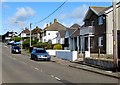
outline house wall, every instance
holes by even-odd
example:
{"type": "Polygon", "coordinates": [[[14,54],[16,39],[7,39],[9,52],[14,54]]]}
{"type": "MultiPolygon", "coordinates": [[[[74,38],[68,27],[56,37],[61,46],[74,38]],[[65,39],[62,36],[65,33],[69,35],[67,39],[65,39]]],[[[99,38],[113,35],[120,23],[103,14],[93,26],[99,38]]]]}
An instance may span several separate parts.
{"type": "Polygon", "coordinates": [[[43,36],[43,37],[42,41],[45,42],[48,42],[50,39],[52,42],[52,44],[56,44],[57,42],[56,38],[57,36],[58,31],[46,31],[46,36],[43,36]],[[49,34],[50,32],[50,36],[49,34]],[[46,41],[44,41],[44,40],[45,40],[46,41]]]}
{"type": "Polygon", "coordinates": [[[26,37],[26,34],[25,33],[21,33],[21,37],[26,37]]]}
{"type": "Polygon", "coordinates": [[[107,14],[106,19],[106,54],[113,54],[113,30],[112,32],[113,28],[113,20],[112,22],[113,18],[113,12],[109,12],[111,13],[107,14]]]}
{"type": "Polygon", "coordinates": [[[64,38],[60,38],[60,44],[64,44],[64,38]]]}
{"type": "MultiPolygon", "coordinates": [[[[108,12],[106,18],[106,54],[113,54],[113,11],[111,11],[111,9],[106,12],[108,12]]],[[[120,19],[120,7],[118,7],[116,11],[116,16],[117,14],[116,20],[117,18],[116,22],[118,31],[119,29],[120,31],[120,23],[119,25],[120,19]]]]}
{"type": "MultiPolygon", "coordinates": [[[[120,6],[119,4],[118,13],[118,22],[120,23],[120,6]]],[[[120,29],[120,25],[119,23],[118,26],[119,31],[120,29]]]]}

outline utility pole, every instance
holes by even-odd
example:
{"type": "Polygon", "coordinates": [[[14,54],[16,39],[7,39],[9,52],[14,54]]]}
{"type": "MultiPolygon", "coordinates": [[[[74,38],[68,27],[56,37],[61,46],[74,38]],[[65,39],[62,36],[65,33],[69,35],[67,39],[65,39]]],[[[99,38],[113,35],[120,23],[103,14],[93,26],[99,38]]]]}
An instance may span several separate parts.
{"type": "Polygon", "coordinates": [[[30,23],[30,48],[31,46],[31,31],[32,25],[31,27],[32,23],[30,23]]]}
{"type": "Polygon", "coordinates": [[[113,54],[114,66],[114,70],[117,71],[118,71],[118,46],[117,43],[118,45],[117,40],[117,27],[116,22],[117,24],[116,19],[116,0],[113,0],[113,54]]]}

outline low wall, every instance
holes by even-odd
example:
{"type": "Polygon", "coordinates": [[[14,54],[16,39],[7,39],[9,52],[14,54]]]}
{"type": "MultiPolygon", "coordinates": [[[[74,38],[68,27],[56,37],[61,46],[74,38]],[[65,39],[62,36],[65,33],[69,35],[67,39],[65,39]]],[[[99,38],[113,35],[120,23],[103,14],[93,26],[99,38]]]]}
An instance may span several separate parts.
{"type": "Polygon", "coordinates": [[[55,56],[56,56],[56,52],[58,51],[65,52],[63,51],[67,52],[70,52],[70,50],[45,50],[50,54],[48,55],[55,56]]]}
{"type": "Polygon", "coordinates": [[[85,58],[85,62],[86,64],[98,66],[100,68],[109,70],[113,70],[113,65],[114,65],[112,60],[101,60],[97,59],[85,58]]]}
{"type": "Polygon", "coordinates": [[[57,51],[56,54],[57,57],[60,58],[72,61],[75,61],[77,58],[77,51],[70,51],[72,52],[66,51],[57,51]]]}

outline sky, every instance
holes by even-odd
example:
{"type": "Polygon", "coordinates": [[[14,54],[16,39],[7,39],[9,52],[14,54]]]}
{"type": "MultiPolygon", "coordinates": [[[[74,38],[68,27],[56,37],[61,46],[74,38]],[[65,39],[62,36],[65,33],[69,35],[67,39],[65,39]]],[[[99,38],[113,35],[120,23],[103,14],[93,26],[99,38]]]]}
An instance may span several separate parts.
{"type": "Polygon", "coordinates": [[[51,21],[53,24],[55,17],[58,21],[58,22],[66,26],[66,27],[70,27],[72,25],[76,23],[80,25],[84,24],[83,23],[83,19],[90,5],[91,6],[98,6],[107,7],[112,5],[112,2],[67,2],[57,11],[52,15],[42,22],[38,22],[43,19],[50,14],[64,2],[4,2],[1,4],[0,2],[0,9],[2,9],[1,14],[0,12],[1,19],[0,24],[1,24],[0,28],[2,28],[2,30],[0,30],[0,34],[4,34],[8,31],[15,31],[19,33],[26,27],[30,28],[29,27],[29,24],[32,23],[32,29],[33,29],[37,26],[44,30],[45,27],[47,23],[48,25],[51,21]]]}

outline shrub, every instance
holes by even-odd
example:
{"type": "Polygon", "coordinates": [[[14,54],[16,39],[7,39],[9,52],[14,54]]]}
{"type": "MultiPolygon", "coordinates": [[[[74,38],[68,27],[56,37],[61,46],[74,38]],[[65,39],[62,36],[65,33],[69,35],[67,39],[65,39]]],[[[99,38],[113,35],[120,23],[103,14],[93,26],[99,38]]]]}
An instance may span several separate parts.
{"type": "Polygon", "coordinates": [[[14,40],[15,42],[19,42],[21,39],[21,37],[15,37],[14,40]]]}
{"type": "Polygon", "coordinates": [[[61,44],[58,44],[54,45],[53,49],[55,50],[59,50],[63,49],[63,48],[61,44]]]}

